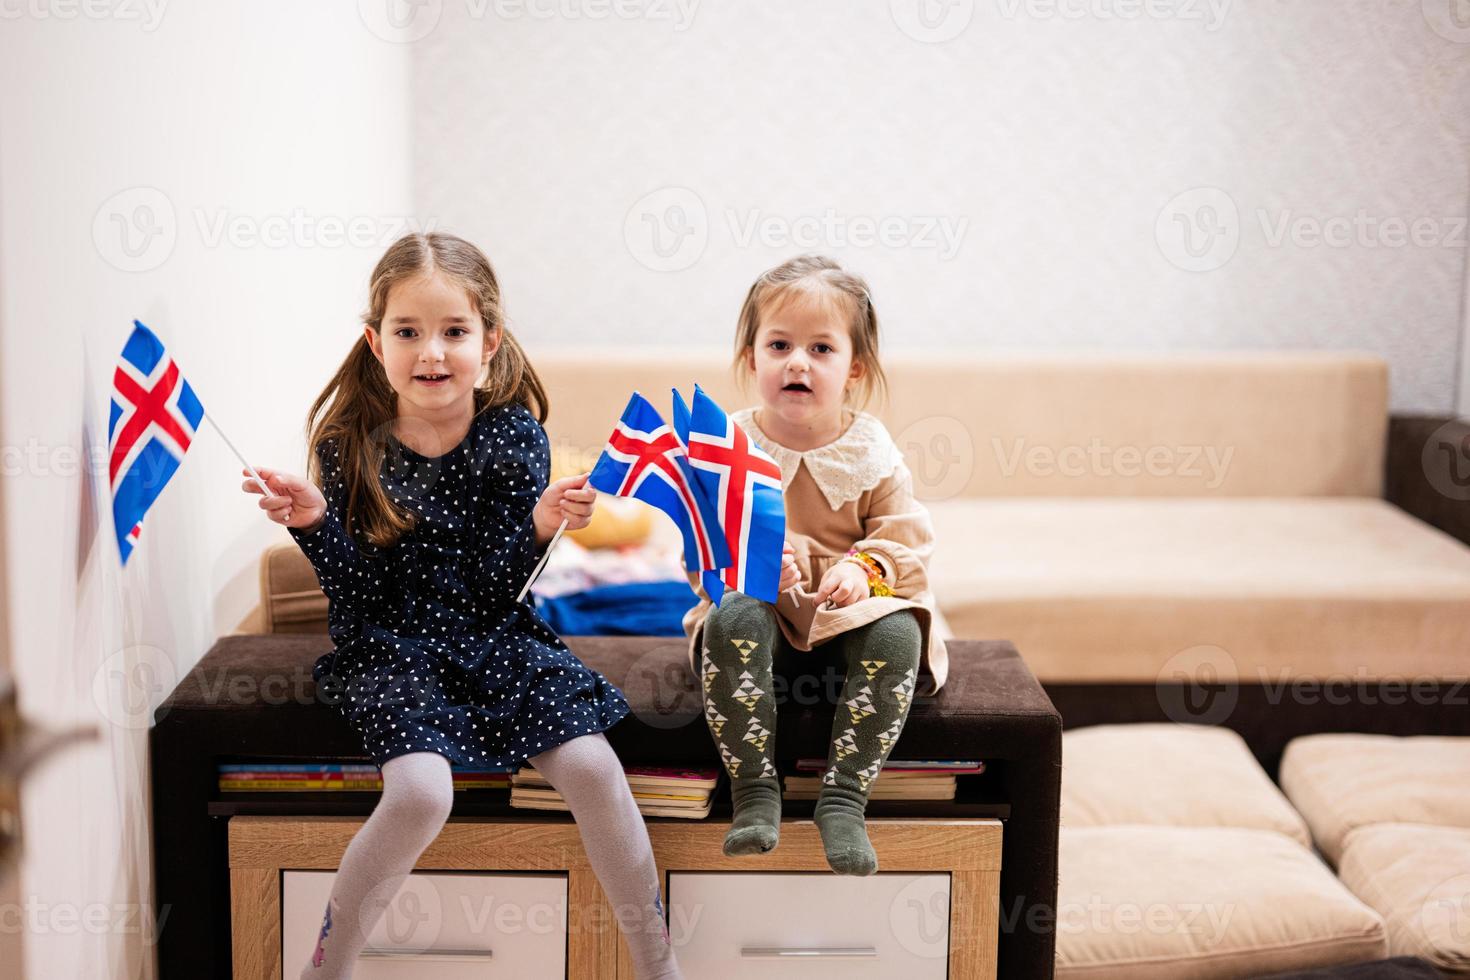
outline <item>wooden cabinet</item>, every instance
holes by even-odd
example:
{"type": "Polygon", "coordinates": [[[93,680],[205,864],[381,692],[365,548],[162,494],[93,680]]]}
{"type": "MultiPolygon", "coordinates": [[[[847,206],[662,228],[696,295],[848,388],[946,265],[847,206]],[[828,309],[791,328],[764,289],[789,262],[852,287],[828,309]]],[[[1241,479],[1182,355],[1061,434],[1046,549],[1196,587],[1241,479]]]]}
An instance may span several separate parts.
{"type": "MultiPolygon", "coordinates": [[[[828,870],[815,825],[807,820],[784,820],[780,847],[768,854],[737,858],[722,855],[725,822],[656,820],[647,824],[671,916],[670,931],[688,976],[711,980],[727,977],[902,977],[906,980],[990,980],[995,977],[1002,824],[988,819],[871,819],[868,826],[883,869],[873,878],[842,878],[828,870]],[[838,972],[826,973],[811,960],[825,958],[841,964],[838,972]]],[[[364,980],[563,977],[573,980],[635,980],[610,907],[588,864],[576,826],[568,818],[452,819],[425,851],[369,942],[378,955],[363,960],[356,974],[364,980]]],[[[334,870],[364,818],[235,816],[229,822],[233,970],[236,980],[280,980],[286,963],[292,977],[313,949],[334,870]]]]}

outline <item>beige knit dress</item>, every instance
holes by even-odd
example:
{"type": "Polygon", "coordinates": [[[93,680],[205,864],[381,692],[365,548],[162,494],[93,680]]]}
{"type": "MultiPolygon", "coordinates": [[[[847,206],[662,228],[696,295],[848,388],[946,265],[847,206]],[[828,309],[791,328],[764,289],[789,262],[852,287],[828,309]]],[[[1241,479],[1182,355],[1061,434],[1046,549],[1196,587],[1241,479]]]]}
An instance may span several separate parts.
{"type": "MultiPolygon", "coordinates": [[[[780,465],[787,521],[786,530],[801,575],[797,601],[784,592],[777,601],[778,622],[787,641],[798,650],[808,651],[843,633],[900,609],[913,609],[922,631],[919,695],[930,695],[943,685],[947,675],[947,646],[933,627],[934,603],[926,572],[935,539],[930,514],[914,497],[912,476],[901,453],[880,421],[867,412],[856,412],[844,434],[824,446],[801,452],[784,447],[765,434],[755,422],[753,407],[733,413],[730,417],[780,465]],[[893,589],[894,596],[871,596],[839,608],[817,608],[811,598],[828,569],[843,558],[849,547],[870,553],[884,568],[884,581],[893,589]]],[[[698,673],[704,621],[713,606],[701,585],[699,574],[685,571],[700,600],[683,618],[692,668],[698,673]]]]}

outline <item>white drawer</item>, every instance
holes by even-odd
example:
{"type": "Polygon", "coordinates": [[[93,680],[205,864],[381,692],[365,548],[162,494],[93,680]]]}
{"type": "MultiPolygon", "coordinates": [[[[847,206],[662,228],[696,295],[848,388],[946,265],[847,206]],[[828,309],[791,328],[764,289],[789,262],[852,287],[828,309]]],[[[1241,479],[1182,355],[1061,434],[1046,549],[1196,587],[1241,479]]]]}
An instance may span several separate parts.
{"type": "Polygon", "coordinates": [[[704,980],[769,980],[841,978],[845,980],[945,980],[947,973],[950,878],[947,874],[879,874],[865,878],[826,873],[728,873],[670,872],[668,890],[670,931],[684,974],[704,980]]]}
{"type": "MultiPolygon", "coordinates": [[[[354,980],[483,980],[490,977],[535,980],[566,977],[566,876],[486,873],[416,872],[409,875],[370,934],[367,951],[355,966],[354,980]]],[[[322,871],[284,871],[281,927],[284,976],[294,977],[313,953],[336,872],[322,871]]]]}

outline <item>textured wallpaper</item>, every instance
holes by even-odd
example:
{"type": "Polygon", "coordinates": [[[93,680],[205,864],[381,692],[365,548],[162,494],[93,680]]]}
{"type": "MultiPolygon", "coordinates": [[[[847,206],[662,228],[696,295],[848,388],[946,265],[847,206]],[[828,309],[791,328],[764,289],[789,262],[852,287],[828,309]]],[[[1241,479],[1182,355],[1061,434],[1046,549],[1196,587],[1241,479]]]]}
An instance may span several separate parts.
{"type": "Polygon", "coordinates": [[[1470,4],[1463,0],[692,0],[428,0],[382,30],[414,45],[415,205],[425,220],[480,242],[501,272],[512,322],[532,349],[591,341],[730,343],[739,302],[755,274],[792,253],[823,250],[870,277],[889,348],[1354,348],[1388,358],[1395,409],[1441,411],[1454,407],[1463,333],[1470,150],[1470,4]]]}

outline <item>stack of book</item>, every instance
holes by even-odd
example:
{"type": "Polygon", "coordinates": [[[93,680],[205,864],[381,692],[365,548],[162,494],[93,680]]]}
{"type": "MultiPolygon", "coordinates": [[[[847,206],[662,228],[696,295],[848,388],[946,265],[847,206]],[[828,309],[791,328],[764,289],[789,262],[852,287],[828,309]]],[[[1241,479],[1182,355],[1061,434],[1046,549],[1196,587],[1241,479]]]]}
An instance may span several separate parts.
{"type": "MultiPolygon", "coordinates": [[[[380,791],[382,787],[380,769],[374,764],[307,763],[303,764],[246,763],[220,764],[218,768],[219,790],[224,791],[270,792],[275,791],[380,791]]],[[[502,768],[474,768],[451,766],[455,790],[480,789],[506,789],[510,783],[509,770],[502,768]]]]}
{"type": "MultiPolygon", "coordinates": [[[[984,762],[969,760],[888,760],[879,772],[870,789],[870,800],[903,800],[948,801],[955,799],[958,774],[976,775],[984,772],[984,762]]],[[[812,775],[786,775],[783,798],[795,800],[816,800],[821,790],[828,761],[821,759],[800,759],[796,766],[798,773],[812,773],[812,775]]]]}
{"type": "MultiPolygon", "coordinates": [[[[643,767],[630,766],[623,769],[640,812],[646,816],[700,819],[708,816],[711,810],[714,790],[718,781],[717,768],[643,767]]],[[[532,767],[526,765],[511,777],[511,807],[530,809],[566,811],[568,807],[558,791],[532,767]]]]}

